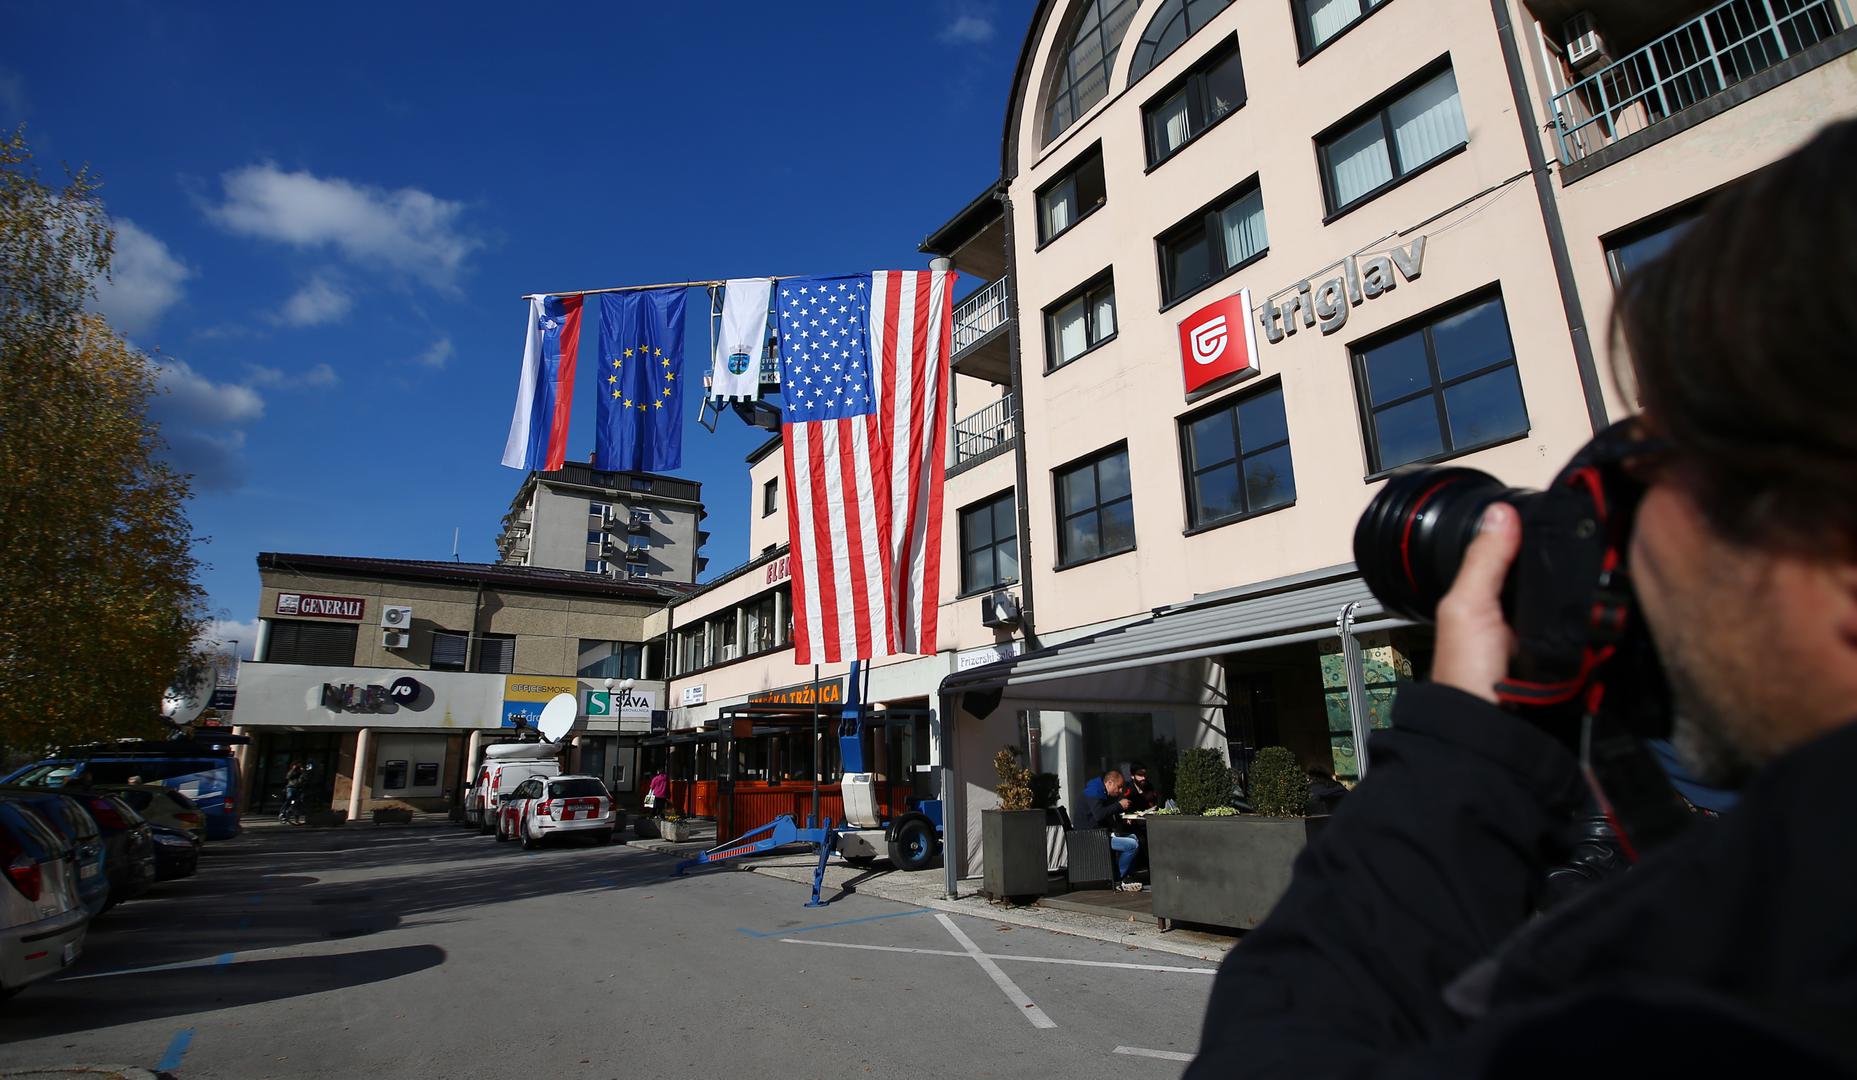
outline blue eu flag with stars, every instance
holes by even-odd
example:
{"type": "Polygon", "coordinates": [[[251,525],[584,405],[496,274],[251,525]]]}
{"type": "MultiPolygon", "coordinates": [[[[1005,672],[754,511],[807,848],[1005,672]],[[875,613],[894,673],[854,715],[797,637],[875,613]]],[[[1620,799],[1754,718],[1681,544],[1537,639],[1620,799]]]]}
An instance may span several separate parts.
{"type": "Polygon", "coordinates": [[[869,274],[785,279],[775,285],[782,362],[781,391],[787,402],[785,422],[802,422],[858,416],[873,412],[870,359],[868,349],[870,278],[869,274]]]}
{"type": "Polygon", "coordinates": [[[681,468],[681,408],[685,289],[679,287],[604,294],[601,298],[600,352],[596,378],[598,405],[594,467],[609,471],[668,471],[681,468]]]}

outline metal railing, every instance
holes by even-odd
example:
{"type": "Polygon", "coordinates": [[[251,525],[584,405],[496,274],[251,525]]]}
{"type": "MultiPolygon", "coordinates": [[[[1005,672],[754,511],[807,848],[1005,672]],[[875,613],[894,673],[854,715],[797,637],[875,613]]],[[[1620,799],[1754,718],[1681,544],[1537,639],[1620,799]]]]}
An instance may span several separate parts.
{"type": "Polygon", "coordinates": [[[1007,300],[1007,279],[1002,277],[974,293],[961,303],[953,312],[953,353],[956,357],[1006,322],[1009,316],[1007,300]]]}
{"type": "Polygon", "coordinates": [[[1009,394],[954,423],[953,437],[954,466],[995,455],[1010,446],[1018,437],[1012,414],[1012,398],[1009,394]]]}
{"type": "Polygon", "coordinates": [[[1728,0],[1576,83],[1553,98],[1562,161],[1567,165],[1714,95],[1851,26],[1844,0],[1728,0]]]}

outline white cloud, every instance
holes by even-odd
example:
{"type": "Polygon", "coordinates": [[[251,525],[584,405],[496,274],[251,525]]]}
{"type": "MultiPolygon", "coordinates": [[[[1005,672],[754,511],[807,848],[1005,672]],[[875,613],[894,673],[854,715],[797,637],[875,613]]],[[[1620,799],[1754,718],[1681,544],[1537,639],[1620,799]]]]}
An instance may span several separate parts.
{"type": "Polygon", "coordinates": [[[193,271],[172,254],[164,243],[129,220],[119,218],[114,220],[115,244],[108,278],[96,280],[97,295],[93,305],[118,329],[130,334],[143,333],[153,328],[163,313],[182,298],[182,282],[192,276],[193,271]]]}
{"type": "Polygon", "coordinates": [[[310,280],[288,299],[278,317],[278,321],[286,325],[302,327],[336,321],[344,317],[352,307],[353,299],[346,290],[329,279],[320,275],[310,280]]]}
{"type": "Polygon", "coordinates": [[[318,389],[339,385],[340,377],[328,363],[319,363],[304,371],[295,374],[278,368],[255,364],[247,365],[251,373],[247,380],[247,385],[281,389],[313,388],[318,389]]]}
{"type": "Polygon", "coordinates": [[[962,14],[945,27],[938,36],[943,42],[959,44],[982,44],[992,40],[996,29],[991,20],[983,16],[971,14],[962,14]]]}
{"type": "Polygon", "coordinates": [[[207,624],[200,637],[200,644],[214,655],[231,655],[236,641],[236,652],[239,659],[252,659],[257,636],[258,619],[244,620],[217,618],[207,624]]]}
{"type": "Polygon", "coordinates": [[[268,161],[223,174],[224,203],[208,208],[208,215],[230,231],[306,248],[333,248],[356,264],[407,273],[440,288],[453,289],[466,259],[482,242],[462,232],[458,223],[465,206],[410,187],[391,191],[338,178],[321,178],[307,171],[286,172],[268,161]]]}
{"type": "Polygon", "coordinates": [[[257,420],[264,414],[263,398],[250,386],[231,383],[216,383],[209,377],[195,371],[183,360],[156,361],[158,385],[163,392],[151,405],[164,421],[176,421],[204,426],[240,425],[257,420]]]}
{"type": "Polygon", "coordinates": [[[422,366],[436,370],[443,369],[454,353],[454,347],[449,336],[440,339],[423,352],[414,358],[414,362],[422,366]]]}

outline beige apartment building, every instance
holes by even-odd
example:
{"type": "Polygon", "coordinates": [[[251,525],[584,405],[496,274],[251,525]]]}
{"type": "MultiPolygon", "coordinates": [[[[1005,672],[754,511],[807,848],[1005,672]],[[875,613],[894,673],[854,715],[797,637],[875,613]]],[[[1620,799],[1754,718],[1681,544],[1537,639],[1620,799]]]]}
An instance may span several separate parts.
{"type": "MultiPolygon", "coordinates": [[[[1165,774],[1178,747],[1221,746],[1240,767],[1263,745],[1287,745],[1311,768],[1358,776],[1364,733],[1386,722],[1393,687],[1427,670],[1430,633],[1384,614],[1354,572],[1354,522],[1391,470],[1446,461],[1538,488],[1596,431],[1631,409],[1613,378],[1609,321],[1618,279],[1665,247],[1714,190],[1799,146],[1826,122],[1857,112],[1857,33],[1841,0],[1046,0],[1035,10],[1006,104],[1000,176],[922,245],[983,285],[957,307],[940,655],[877,662],[870,698],[937,710],[909,765],[938,780],[950,814],[950,878],[978,873],[979,812],[993,804],[990,754],[1003,744],[1021,745],[1074,806],[1089,776],[1140,759],[1165,774]]],[[[749,563],[672,608],[671,727],[696,731],[723,706],[811,680],[787,646],[777,439],[749,459],[757,497],[749,563]]],[[[766,750],[753,769],[783,772],[766,750]]]]}

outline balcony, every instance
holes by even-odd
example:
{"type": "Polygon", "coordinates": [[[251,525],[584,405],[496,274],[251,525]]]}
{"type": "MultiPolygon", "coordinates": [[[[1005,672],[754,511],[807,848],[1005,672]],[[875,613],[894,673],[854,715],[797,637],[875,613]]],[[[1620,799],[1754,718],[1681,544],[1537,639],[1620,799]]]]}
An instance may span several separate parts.
{"type": "Polygon", "coordinates": [[[953,428],[951,474],[1008,451],[1018,440],[1012,412],[1012,395],[1005,395],[1000,399],[956,422],[953,428]]]}
{"type": "Polygon", "coordinates": [[[1708,10],[1576,82],[1551,100],[1563,165],[1572,165],[1796,56],[1851,26],[1846,0],[1729,0],[1708,10]]]}
{"type": "Polygon", "coordinates": [[[1001,277],[970,295],[957,306],[953,313],[953,341],[952,366],[956,372],[1002,385],[1010,383],[1010,359],[1007,340],[1011,316],[1007,278],[1001,277]]]}

